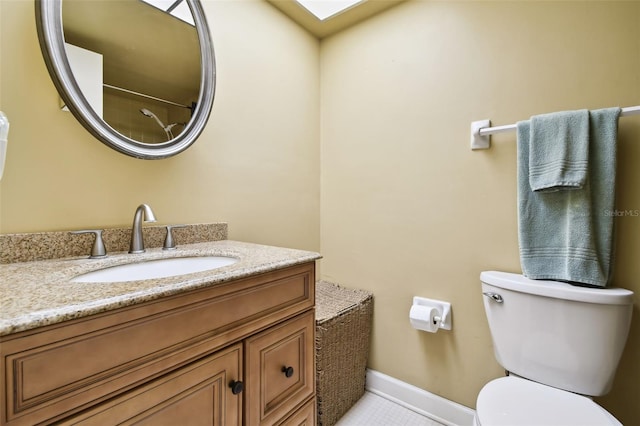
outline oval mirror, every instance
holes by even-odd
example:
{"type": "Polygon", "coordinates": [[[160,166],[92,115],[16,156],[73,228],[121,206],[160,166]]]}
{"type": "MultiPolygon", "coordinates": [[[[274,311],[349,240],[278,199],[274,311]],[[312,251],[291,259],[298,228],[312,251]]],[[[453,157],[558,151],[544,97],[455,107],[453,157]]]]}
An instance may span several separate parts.
{"type": "Polygon", "coordinates": [[[211,111],[215,90],[215,62],[212,42],[202,6],[198,0],[35,0],[37,29],[42,52],[50,75],[66,107],[87,130],[99,140],[117,151],[136,158],[157,159],[173,156],[183,151],[193,144],[204,128],[211,111]]]}

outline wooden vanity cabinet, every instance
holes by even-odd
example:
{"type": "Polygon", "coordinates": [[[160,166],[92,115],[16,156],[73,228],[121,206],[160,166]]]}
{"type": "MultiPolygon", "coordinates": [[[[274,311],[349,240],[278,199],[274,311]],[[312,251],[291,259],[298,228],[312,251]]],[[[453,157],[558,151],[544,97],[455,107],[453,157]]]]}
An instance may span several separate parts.
{"type": "Polygon", "coordinates": [[[315,425],[315,339],[314,300],[315,264],[311,262],[189,292],[54,325],[1,337],[0,346],[2,380],[0,425],[62,424],[71,425],[147,424],[152,425],[315,425]]]}

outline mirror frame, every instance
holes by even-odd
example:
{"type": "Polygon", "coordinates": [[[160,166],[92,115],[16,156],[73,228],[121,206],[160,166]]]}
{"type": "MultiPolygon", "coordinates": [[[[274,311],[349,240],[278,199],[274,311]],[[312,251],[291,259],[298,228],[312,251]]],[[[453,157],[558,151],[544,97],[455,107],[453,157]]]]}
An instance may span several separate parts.
{"type": "Polygon", "coordinates": [[[143,143],[130,138],[118,132],[105,122],[93,109],[83,94],[74,77],[66,53],[62,17],[62,0],[35,0],[36,23],[41,50],[50,76],[62,99],[76,119],[95,137],[108,146],[124,154],[141,159],[160,159],[170,157],[183,151],[193,144],[203,131],[211,112],[215,91],[215,77],[216,71],[213,45],[209,29],[200,0],[186,0],[193,14],[200,46],[201,68],[199,97],[191,119],[184,130],[170,141],[154,144],[143,143]]]}

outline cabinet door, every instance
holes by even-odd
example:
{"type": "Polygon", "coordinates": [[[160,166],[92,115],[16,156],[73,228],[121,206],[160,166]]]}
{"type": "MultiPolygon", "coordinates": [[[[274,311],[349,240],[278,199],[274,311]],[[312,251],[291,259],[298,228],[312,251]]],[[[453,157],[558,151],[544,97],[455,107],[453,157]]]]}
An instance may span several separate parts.
{"type": "Polygon", "coordinates": [[[273,425],[280,421],[315,394],[315,360],[314,337],[315,327],[314,312],[310,311],[282,324],[271,328],[245,341],[246,356],[245,363],[246,392],[245,399],[245,415],[247,425],[273,425]]]}
{"type": "Polygon", "coordinates": [[[214,425],[225,426],[240,425],[242,420],[242,393],[233,394],[230,384],[241,380],[242,345],[238,344],[182,368],[77,416],[63,421],[62,425],[134,425],[173,426],[177,425],[190,426],[209,426],[214,425]]]}

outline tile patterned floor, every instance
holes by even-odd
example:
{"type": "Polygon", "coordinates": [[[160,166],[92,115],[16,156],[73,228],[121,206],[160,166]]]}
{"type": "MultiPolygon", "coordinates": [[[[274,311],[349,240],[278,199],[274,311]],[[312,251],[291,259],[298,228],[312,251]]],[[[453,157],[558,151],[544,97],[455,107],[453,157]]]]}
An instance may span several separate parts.
{"type": "Polygon", "coordinates": [[[442,426],[442,424],[377,395],[369,392],[365,392],[364,396],[339,420],[336,426],[442,426]]]}

